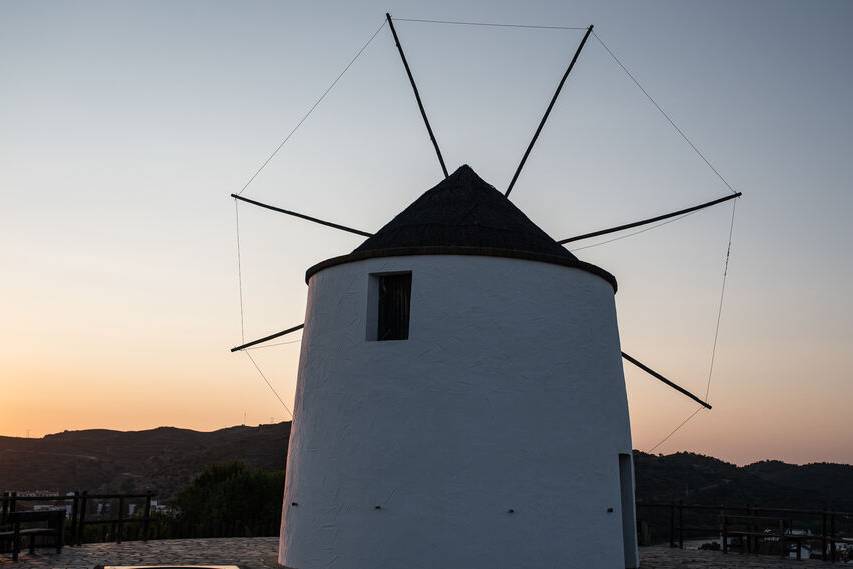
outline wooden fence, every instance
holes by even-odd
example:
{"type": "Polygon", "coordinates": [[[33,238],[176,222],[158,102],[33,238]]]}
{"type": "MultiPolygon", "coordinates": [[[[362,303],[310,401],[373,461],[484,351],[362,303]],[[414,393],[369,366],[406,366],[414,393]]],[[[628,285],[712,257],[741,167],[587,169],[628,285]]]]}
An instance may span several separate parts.
{"type": "Polygon", "coordinates": [[[666,537],[670,546],[684,548],[686,539],[708,539],[712,542],[718,540],[718,544],[724,553],[739,545],[743,553],[757,553],[772,550],[784,558],[794,553],[799,560],[803,544],[819,548],[818,554],[812,553],[811,557],[833,562],[849,559],[848,549],[853,552],[853,513],[825,510],[815,510],[742,506],[686,504],[682,502],[660,503],[637,502],[638,530],[641,544],[666,543],[661,537],[666,537]],[[844,555],[839,554],[839,544],[843,544],[844,555]],[[791,545],[797,549],[792,553],[791,545]]]}
{"type": "MultiPolygon", "coordinates": [[[[832,562],[853,560],[853,513],[827,510],[814,510],[744,506],[686,504],[682,502],[659,503],[637,502],[638,531],[641,544],[669,543],[670,547],[685,548],[685,541],[699,539],[717,542],[724,553],[739,545],[743,553],[775,553],[784,557],[791,555],[793,546],[798,559],[804,543],[811,547],[811,556],[832,562]]],[[[14,492],[0,493],[0,526],[5,523],[10,512],[45,508],[64,509],[66,513],[66,544],[77,545],[91,541],[143,540],[174,537],[215,537],[277,534],[277,523],[262,527],[253,522],[245,523],[235,520],[212,520],[203,527],[189,527],[173,516],[154,516],[152,510],[154,494],[92,494],[81,492],[51,496],[18,495],[14,492]],[[129,504],[137,504],[131,515],[129,504]],[[102,531],[92,531],[93,527],[102,531]]]]}
{"type": "Polygon", "coordinates": [[[84,491],[64,495],[46,496],[19,495],[15,492],[5,492],[0,495],[0,525],[4,525],[10,512],[37,509],[36,505],[40,504],[48,508],[66,510],[66,543],[70,545],[80,545],[86,541],[86,527],[100,526],[102,529],[100,541],[114,541],[118,543],[130,536],[128,531],[132,526],[135,530],[133,538],[147,541],[150,535],[153,494],[90,494],[84,491]],[[108,518],[90,510],[93,504],[99,504],[110,512],[108,518]],[[128,515],[129,506],[132,502],[142,506],[140,514],[128,515]],[[102,506],[109,503],[109,509],[102,506]]]}

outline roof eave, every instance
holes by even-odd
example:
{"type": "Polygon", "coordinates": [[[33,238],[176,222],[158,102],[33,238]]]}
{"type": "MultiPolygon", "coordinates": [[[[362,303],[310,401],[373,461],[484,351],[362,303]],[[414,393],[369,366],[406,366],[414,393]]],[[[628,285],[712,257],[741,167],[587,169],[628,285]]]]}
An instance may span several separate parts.
{"type": "Polygon", "coordinates": [[[391,248],[361,251],[331,258],[316,264],[307,269],[305,279],[307,284],[313,275],[325,269],[338,265],[374,258],[425,255],[455,255],[497,257],[527,260],[546,263],[575,268],[591,273],[607,281],[612,287],[615,293],[618,289],[616,278],[609,272],[595,265],[572,258],[520,250],[480,247],[440,246],[420,246],[416,247],[391,248]]]}

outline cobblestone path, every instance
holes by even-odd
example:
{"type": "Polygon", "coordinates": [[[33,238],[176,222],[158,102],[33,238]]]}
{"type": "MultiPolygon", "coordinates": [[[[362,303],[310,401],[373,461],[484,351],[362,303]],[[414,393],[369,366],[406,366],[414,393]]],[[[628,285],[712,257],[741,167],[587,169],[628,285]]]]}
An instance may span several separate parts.
{"type": "Polygon", "coordinates": [[[4,569],[46,569],[51,568],[90,569],[99,565],[160,565],[175,564],[198,565],[237,565],[242,569],[278,569],[276,558],[278,538],[242,538],[157,540],[146,542],[134,542],[94,544],[88,544],[77,547],[65,547],[59,555],[50,549],[39,549],[36,555],[21,554],[18,563],[13,563],[9,555],[0,555],[0,566],[4,569]]]}
{"type": "Polygon", "coordinates": [[[799,567],[806,569],[814,568],[819,566],[828,568],[837,566],[818,560],[784,560],[779,557],[751,555],[743,555],[732,553],[725,555],[717,551],[705,551],[672,549],[668,547],[646,547],[640,549],[641,563],[642,569],[793,569],[799,567]]]}
{"type": "MultiPolygon", "coordinates": [[[[49,549],[40,550],[35,556],[23,552],[18,563],[13,563],[8,555],[0,555],[0,566],[4,569],[50,569],[54,568],[91,569],[100,565],[165,565],[170,564],[201,565],[237,565],[242,569],[277,569],[276,556],[278,538],[226,538],[220,539],[164,540],[141,542],[90,544],[79,547],[66,547],[60,555],[49,549]]],[[[820,561],[789,561],[767,556],[743,556],[736,554],[723,555],[719,552],[672,549],[665,547],[648,547],[640,549],[642,569],[792,569],[796,567],[832,567],[820,561]]]]}

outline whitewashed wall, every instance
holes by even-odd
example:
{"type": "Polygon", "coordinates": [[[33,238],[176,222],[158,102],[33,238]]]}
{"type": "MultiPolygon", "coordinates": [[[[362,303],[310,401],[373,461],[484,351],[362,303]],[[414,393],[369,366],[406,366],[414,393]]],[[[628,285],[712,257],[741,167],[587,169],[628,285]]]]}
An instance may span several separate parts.
{"type": "MultiPolygon", "coordinates": [[[[467,256],[414,256],[371,259],[327,268],[311,277],[298,380],[294,426],[290,441],[279,562],[292,569],[464,569],[538,568],[616,569],[624,566],[618,453],[631,453],[630,430],[612,286],[600,277],[577,269],[525,260],[467,256]],[[369,273],[411,270],[413,275],[409,340],[366,342],[369,273]]],[[[636,543],[627,544],[632,565],[636,560],[636,543]]]]}

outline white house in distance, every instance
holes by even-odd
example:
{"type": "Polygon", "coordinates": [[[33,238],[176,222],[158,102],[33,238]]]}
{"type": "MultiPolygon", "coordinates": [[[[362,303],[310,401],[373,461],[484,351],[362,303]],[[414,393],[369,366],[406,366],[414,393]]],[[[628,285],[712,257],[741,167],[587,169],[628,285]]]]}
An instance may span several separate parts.
{"type": "Polygon", "coordinates": [[[613,569],[638,567],[631,437],[614,298],[617,281],[606,271],[577,259],[466,165],[427,192],[349,255],[333,258],[307,269],[308,299],[287,468],[279,563],[289,569],[554,569],[613,569]]]}

